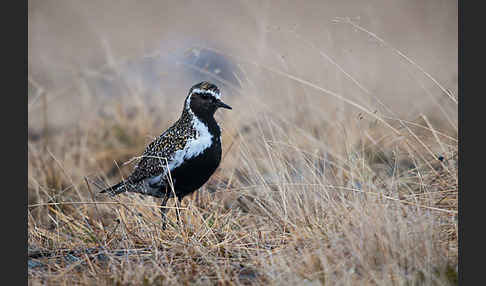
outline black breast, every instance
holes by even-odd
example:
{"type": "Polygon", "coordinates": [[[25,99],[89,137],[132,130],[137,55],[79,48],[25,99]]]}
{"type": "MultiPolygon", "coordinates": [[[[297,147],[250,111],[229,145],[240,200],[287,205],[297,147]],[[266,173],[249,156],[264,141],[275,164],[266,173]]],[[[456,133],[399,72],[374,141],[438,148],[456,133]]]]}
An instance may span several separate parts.
{"type": "Polygon", "coordinates": [[[218,167],[221,160],[221,155],[222,151],[220,137],[219,135],[217,136],[213,136],[211,146],[206,149],[199,155],[183,162],[180,166],[174,169],[171,173],[174,183],[175,181],[174,187],[177,197],[183,197],[191,193],[200,188],[203,184],[207,182],[210,177],[218,167]]]}

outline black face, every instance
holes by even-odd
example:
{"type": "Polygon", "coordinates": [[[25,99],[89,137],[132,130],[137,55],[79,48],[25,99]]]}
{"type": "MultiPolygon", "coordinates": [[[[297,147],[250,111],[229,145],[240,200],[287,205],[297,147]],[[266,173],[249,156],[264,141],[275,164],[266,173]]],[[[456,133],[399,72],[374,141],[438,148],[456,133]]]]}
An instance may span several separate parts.
{"type": "Polygon", "coordinates": [[[218,108],[233,109],[224,103],[219,99],[220,93],[219,89],[215,85],[205,82],[203,82],[196,85],[191,88],[190,107],[195,114],[199,116],[212,116],[218,108]]]}

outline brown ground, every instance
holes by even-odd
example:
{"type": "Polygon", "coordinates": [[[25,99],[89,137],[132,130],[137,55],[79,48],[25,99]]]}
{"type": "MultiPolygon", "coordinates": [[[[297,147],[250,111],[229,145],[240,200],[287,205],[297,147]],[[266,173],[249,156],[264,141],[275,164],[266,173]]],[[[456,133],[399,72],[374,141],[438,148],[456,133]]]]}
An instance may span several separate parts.
{"type": "Polygon", "coordinates": [[[28,235],[29,261],[29,284],[158,284],[389,285],[456,285],[457,263],[457,1],[356,1],[306,1],[304,6],[280,1],[205,1],[204,7],[200,2],[126,1],[29,1],[29,84],[28,235]],[[217,82],[233,110],[218,111],[217,117],[223,128],[224,159],[219,170],[199,193],[183,201],[182,225],[171,224],[165,232],[161,230],[156,200],[130,195],[108,198],[95,195],[99,179],[112,183],[128,173],[132,165],[124,163],[141,153],[145,145],[177,119],[189,86],[205,78],[217,82]]]}

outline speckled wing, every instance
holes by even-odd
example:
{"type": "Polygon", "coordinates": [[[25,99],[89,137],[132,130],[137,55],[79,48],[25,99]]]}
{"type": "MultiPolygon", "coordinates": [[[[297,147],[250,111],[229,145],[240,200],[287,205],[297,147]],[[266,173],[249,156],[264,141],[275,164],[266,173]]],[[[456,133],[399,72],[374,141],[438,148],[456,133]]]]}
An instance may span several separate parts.
{"type": "Polygon", "coordinates": [[[187,142],[194,134],[175,124],[166,131],[155,140],[148,145],[134,171],[129,177],[128,179],[131,183],[135,183],[145,179],[154,177],[164,173],[168,165],[170,165],[172,158],[176,151],[184,149],[187,142]]]}

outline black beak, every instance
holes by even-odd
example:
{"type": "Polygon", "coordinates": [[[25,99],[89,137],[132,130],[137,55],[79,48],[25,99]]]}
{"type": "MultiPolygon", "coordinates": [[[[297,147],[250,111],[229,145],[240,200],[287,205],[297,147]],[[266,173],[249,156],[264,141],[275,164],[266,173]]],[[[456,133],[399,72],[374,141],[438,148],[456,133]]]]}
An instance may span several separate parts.
{"type": "Polygon", "coordinates": [[[216,105],[219,109],[219,107],[228,109],[232,109],[232,107],[226,104],[220,100],[219,99],[216,101],[216,105]]]}

